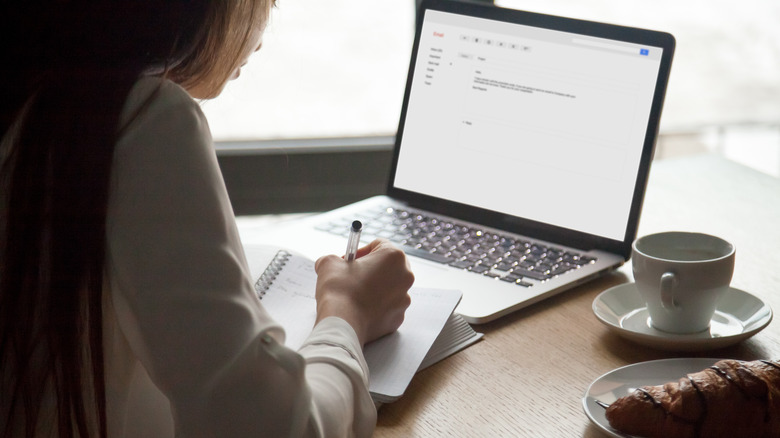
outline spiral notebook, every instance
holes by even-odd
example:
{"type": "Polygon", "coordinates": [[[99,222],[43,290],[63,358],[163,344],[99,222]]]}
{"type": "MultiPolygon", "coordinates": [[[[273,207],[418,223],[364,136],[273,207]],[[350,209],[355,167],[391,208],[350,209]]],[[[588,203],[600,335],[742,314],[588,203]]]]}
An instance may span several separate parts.
{"type": "MultiPolygon", "coordinates": [[[[411,288],[412,303],[406,313],[404,322],[398,330],[365,346],[364,353],[369,369],[369,389],[375,402],[384,403],[395,401],[404,393],[415,373],[478,341],[483,335],[476,332],[458,315],[453,312],[461,297],[460,291],[422,288],[411,288]]],[[[314,324],[316,315],[314,262],[309,258],[279,248],[262,246],[244,246],[253,278],[257,278],[255,288],[263,305],[272,317],[284,327],[286,334],[285,345],[296,350],[304,343],[314,324]]]]}

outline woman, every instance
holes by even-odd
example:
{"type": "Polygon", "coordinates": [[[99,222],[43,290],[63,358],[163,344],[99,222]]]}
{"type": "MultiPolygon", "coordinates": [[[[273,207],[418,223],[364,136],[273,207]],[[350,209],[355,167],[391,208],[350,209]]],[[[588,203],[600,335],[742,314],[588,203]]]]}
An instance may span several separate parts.
{"type": "Polygon", "coordinates": [[[361,346],[398,328],[410,301],[407,291],[414,280],[403,253],[381,240],[362,248],[355,263],[331,255],[316,261],[318,321],[305,345],[296,353],[282,346],[283,331],[264,310],[255,296],[205,119],[193,98],[214,98],[260,45],[273,0],[140,0],[79,2],[50,0],[3,6],[4,61],[13,66],[2,84],[0,119],[0,349],[0,436],[304,436],[369,436],[377,416],[367,389],[367,371],[361,346]]]}

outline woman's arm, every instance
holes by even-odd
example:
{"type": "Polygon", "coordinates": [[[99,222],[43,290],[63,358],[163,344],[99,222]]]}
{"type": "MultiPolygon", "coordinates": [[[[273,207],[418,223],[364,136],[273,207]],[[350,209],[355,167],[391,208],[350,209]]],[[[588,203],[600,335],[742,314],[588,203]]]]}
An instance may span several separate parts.
{"type": "MultiPolygon", "coordinates": [[[[121,330],[149,376],[170,401],[177,433],[182,436],[369,436],[373,430],[376,414],[367,389],[367,371],[358,335],[342,317],[323,317],[299,353],[280,345],[282,330],[264,311],[254,292],[227,194],[218,166],[206,122],[198,106],[178,87],[167,81],[154,99],[127,130],[115,154],[114,181],[109,213],[108,262],[112,298],[121,330]]],[[[128,107],[138,106],[143,99],[135,99],[128,107]]]]}

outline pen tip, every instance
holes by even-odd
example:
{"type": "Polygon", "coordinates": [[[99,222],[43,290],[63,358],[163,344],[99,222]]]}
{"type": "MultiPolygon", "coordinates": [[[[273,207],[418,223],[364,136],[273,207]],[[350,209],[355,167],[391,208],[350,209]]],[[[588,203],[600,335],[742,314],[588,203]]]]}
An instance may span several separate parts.
{"type": "Polygon", "coordinates": [[[358,220],[356,220],[352,222],[352,230],[356,231],[360,231],[362,228],[362,222],[358,220]]]}

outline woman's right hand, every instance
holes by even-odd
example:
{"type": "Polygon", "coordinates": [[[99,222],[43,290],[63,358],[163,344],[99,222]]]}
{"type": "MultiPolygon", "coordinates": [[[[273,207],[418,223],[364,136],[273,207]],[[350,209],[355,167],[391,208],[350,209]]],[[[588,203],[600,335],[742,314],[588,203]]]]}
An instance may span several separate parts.
{"type": "Polygon", "coordinates": [[[362,346],[380,337],[395,331],[403,321],[405,312],[411,302],[408,292],[414,281],[414,277],[410,269],[405,254],[385,239],[377,239],[358,250],[356,260],[347,263],[343,258],[333,255],[321,257],[315,263],[315,270],[318,276],[316,288],[317,310],[317,322],[329,316],[340,317],[349,323],[356,332],[362,346]]]}

